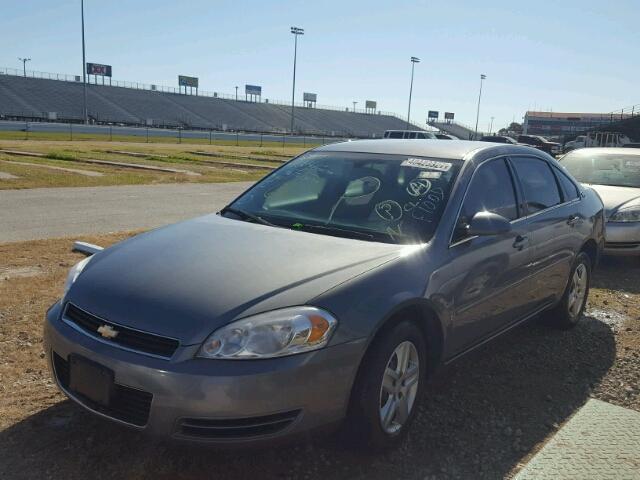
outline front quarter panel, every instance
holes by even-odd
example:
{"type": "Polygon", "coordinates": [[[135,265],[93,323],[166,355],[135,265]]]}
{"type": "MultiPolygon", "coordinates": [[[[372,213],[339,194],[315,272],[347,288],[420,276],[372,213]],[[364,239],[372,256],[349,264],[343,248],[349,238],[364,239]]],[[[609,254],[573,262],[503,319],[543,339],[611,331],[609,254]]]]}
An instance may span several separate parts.
{"type": "Polygon", "coordinates": [[[428,263],[426,259],[427,244],[423,246],[409,246],[407,253],[374,269],[331,289],[312,300],[311,304],[330,311],[339,320],[339,325],[330,343],[336,344],[362,338],[371,339],[380,326],[396,311],[406,305],[427,302],[424,297],[425,293],[428,263]]]}

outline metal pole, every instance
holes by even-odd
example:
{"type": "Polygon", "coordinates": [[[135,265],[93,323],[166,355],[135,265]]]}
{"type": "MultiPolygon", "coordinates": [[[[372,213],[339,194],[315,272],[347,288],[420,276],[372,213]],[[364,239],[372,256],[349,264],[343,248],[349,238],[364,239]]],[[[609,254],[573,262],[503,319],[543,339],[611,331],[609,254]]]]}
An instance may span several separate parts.
{"type": "Polygon", "coordinates": [[[294,60],[293,73],[292,96],[292,101],[291,120],[291,124],[290,131],[293,136],[294,129],[295,99],[295,84],[296,74],[297,52],[297,34],[294,34],[294,60]]]}
{"type": "Polygon", "coordinates": [[[81,0],[81,16],[82,38],[82,51],[83,63],[82,67],[83,79],[83,113],[84,123],[88,124],[87,96],[86,70],[85,40],[84,19],[84,0],[81,0]]]}
{"type": "Polygon", "coordinates": [[[26,62],[31,61],[31,58],[19,58],[20,62],[21,60],[23,64],[23,76],[26,77],[26,62]]]}
{"type": "Polygon", "coordinates": [[[481,73],[480,80],[480,86],[477,110],[476,122],[474,136],[474,140],[476,139],[477,135],[478,128],[479,114],[481,98],[483,81],[486,77],[486,75],[482,74],[481,73]]]}
{"type": "Polygon", "coordinates": [[[492,115],[491,120],[489,131],[490,135],[493,131],[493,126],[494,118],[492,115]]]}
{"type": "Polygon", "coordinates": [[[412,90],[414,73],[414,69],[415,63],[412,62],[412,71],[411,76],[410,89],[408,107],[407,123],[407,127],[410,128],[410,116],[411,108],[412,90]]]}
{"type": "Polygon", "coordinates": [[[410,116],[411,108],[412,92],[414,75],[414,71],[415,63],[419,63],[420,59],[416,57],[411,57],[412,66],[411,75],[410,89],[409,96],[408,108],[407,121],[407,128],[410,128],[410,116]]]}
{"type": "Polygon", "coordinates": [[[294,53],[293,72],[292,95],[291,117],[291,121],[290,132],[293,136],[294,128],[295,104],[295,86],[296,76],[297,54],[297,39],[298,35],[304,34],[304,29],[296,27],[291,27],[291,33],[294,34],[294,53]]]}
{"type": "Polygon", "coordinates": [[[351,102],[353,103],[353,111],[355,114],[356,110],[356,105],[358,102],[356,101],[351,102]]]}
{"type": "Polygon", "coordinates": [[[238,86],[235,86],[235,100],[238,101],[238,86]]]}

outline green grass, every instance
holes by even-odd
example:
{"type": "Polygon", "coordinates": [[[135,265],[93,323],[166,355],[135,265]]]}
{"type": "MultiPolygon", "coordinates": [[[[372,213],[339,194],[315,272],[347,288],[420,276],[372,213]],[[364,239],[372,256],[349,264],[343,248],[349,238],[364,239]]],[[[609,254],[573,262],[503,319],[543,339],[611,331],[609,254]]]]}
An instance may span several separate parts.
{"type": "Polygon", "coordinates": [[[77,159],[75,155],[64,152],[54,151],[46,153],[46,158],[47,158],[55,160],[62,160],[73,161],[77,159]]]}

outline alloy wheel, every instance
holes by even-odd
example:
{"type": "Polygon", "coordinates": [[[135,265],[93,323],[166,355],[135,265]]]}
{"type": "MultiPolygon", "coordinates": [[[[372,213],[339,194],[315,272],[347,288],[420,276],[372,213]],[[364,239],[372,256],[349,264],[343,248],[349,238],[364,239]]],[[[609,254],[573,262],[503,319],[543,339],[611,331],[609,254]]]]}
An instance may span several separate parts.
{"type": "Polygon", "coordinates": [[[576,268],[572,277],[572,282],[568,299],[568,308],[570,315],[575,317],[581,310],[586,299],[588,275],[586,264],[580,263],[576,268]]]}
{"type": "Polygon", "coordinates": [[[420,372],[419,367],[419,358],[416,346],[410,341],[404,341],[397,346],[388,360],[382,380],[380,391],[380,403],[379,412],[382,429],[389,434],[397,433],[407,421],[413,408],[418,390],[420,372]]]}

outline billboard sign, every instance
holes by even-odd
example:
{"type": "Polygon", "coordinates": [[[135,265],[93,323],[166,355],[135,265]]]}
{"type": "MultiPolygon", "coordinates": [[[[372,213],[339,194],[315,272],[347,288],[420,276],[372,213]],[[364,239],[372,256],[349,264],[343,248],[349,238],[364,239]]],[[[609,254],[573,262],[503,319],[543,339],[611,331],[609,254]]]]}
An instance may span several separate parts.
{"type": "Polygon", "coordinates": [[[200,80],[196,77],[193,77],[181,75],[179,75],[178,80],[179,86],[189,87],[193,87],[198,88],[198,80],[200,80]]]}
{"type": "Polygon", "coordinates": [[[377,107],[377,103],[378,102],[374,101],[367,100],[365,103],[365,108],[368,109],[374,109],[374,111],[377,107]]]}
{"type": "Polygon", "coordinates": [[[86,73],[90,75],[96,75],[103,76],[112,77],[112,66],[108,65],[93,63],[86,63],[86,73]]]}
{"type": "Polygon", "coordinates": [[[304,94],[303,92],[303,101],[306,102],[316,102],[317,100],[317,94],[313,93],[309,93],[305,92],[304,94]]]}
{"type": "Polygon", "coordinates": [[[454,113],[450,112],[445,112],[444,115],[445,120],[453,120],[454,118],[454,113]]]}
{"type": "Polygon", "coordinates": [[[248,95],[254,95],[261,96],[261,86],[249,85],[245,85],[245,94],[248,95]]]}
{"type": "Polygon", "coordinates": [[[431,119],[437,119],[439,116],[439,111],[430,111],[432,110],[428,111],[428,118],[431,119]]]}

